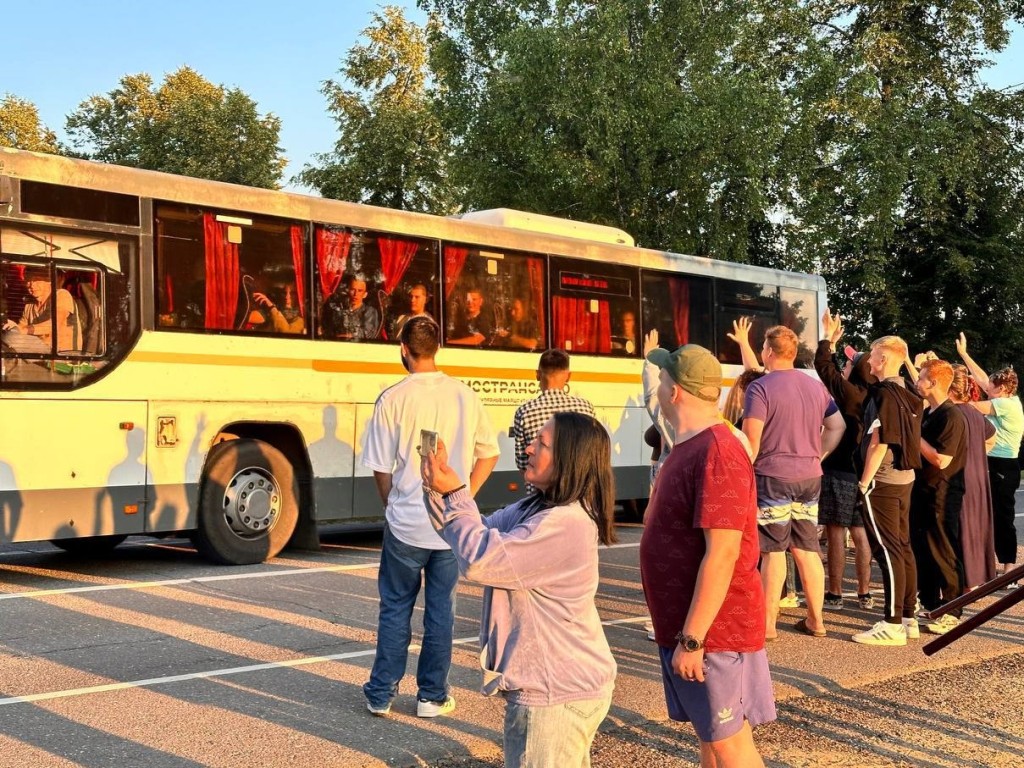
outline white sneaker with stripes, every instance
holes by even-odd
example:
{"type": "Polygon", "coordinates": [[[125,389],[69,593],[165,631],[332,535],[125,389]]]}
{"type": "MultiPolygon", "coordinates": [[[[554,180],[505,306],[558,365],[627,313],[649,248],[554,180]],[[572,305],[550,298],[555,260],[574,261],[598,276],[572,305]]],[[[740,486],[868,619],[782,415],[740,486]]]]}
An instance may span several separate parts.
{"type": "Polygon", "coordinates": [[[919,621],[915,618],[909,618],[903,617],[902,622],[906,635],[908,639],[920,639],[920,628],[919,621]]]}
{"type": "Polygon", "coordinates": [[[851,639],[855,642],[860,644],[880,646],[905,646],[907,641],[907,632],[902,624],[892,624],[883,620],[878,622],[869,629],[863,632],[854,634],[851,639]]]}

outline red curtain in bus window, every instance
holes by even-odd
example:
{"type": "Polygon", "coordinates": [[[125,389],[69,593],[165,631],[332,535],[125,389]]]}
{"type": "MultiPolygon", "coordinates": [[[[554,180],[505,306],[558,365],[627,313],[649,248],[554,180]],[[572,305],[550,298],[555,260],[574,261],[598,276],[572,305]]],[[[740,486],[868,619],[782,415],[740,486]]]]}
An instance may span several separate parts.
{"type": "Polygon", "coordinates": [[[448,245],[444,246],[444,290],[445,299],[449,298],[458,280],[468,255],[469,249],[460,247],[448,245]]]}
{"type": "Polygon", "coordinates": [[[379,237],[378,242],[383,274],[383,289],[387,295],[391,295],[411,263],[419,248],[418,243],[395,238],[379,237]]]}
{"type": "Polygon", "coordinates": [[[227,224],[216,221],[215,216],[204,212],[205,260],[206,270],[205,305],[206,314],[205,327],[209,329],[233,329],[238,304],[240,279],[238,244],[229,243],[227,237],[227,224]]]}
{"type": "Polygon", "coordinates": [[[673,322],[676,335],[676,347],[689,343],[690,287],[688,281],[681,279],[669,279],[670,296],[672,304],[673,322]]]}
{"type": "Polygon", "coordinates": [[[555,296],[552,301],[554,345],[572,352],[585,352],[607,354],[611,352],[611,326],[609,305],[606,300],[594,300],[582,298],[555,296]],[[597,312],[591,312],[591,301],[597,301],[597,312]]]}
{"type": "Polygon", "coordinates": [[[174,298],[173,285],[170,274],[168,272],[165,276],[165,305],[161,311],[168,314],[174,312],[174,298]]]}
{"type": "Polygon", "coordinates": [[[546,337],[544,287],[545,270],[543,259],[529,258],[527,262],[528,276],[533,310],[535,314],[538,328],[546,344],[546,337]]]}
{"type": "Polygon", "coordinates": [[[296,296],[300,312],[305,313],[305,290],[306,286],[305,265],[305,254],[303,228],[297,225],[291,225],[290,232],[292,258],[296,283],[296,296]]]}
{"type": "Polygon", "coordinates": [[[351,233],[344,230],[335,230],[320,227],[316,228],[316,255],[321,295],[324,301],[334,293],[341,281],[348,257],[351,241],[351,233]]]}

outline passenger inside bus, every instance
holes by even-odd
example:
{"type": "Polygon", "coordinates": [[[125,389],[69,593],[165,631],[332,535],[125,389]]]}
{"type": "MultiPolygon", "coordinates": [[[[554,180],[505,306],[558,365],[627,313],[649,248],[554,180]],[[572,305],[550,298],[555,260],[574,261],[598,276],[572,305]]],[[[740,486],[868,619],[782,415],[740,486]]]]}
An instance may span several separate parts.
{"type": "Polygon", "coordinates": [[[348,275],[343,283],[344,290],[336,290],[323,306],[322,315],[322,333],[325,338],[359,341],[373,340],[378,337],[381,323],[379,311],[365,301],[368,293],[367,281],[358,275],[348,275]]]}
{"type": "Polygon", "coordinates": [[[305,329],[305,323],[301,313],[301,308],[297,306],[294,286],[289,283],[278,283],[270,290],[269,294],[257,291],[253,291],[253,298],[258,307],[257,311],[262,320],[257,330],[281,333],[302,334],[305,329]]]}
{"type": "Polygon", "coordinates": [[[626,355],[634,354],[637,350],[637,339],[636,316],[634,311],[628,309],[619,314],[618,335],[613,335],[611,347],[613,354],[626,355]]]}
{"type": "Polygon", "coordinates": [[[471,287],[466,290],[464,303],[457,310],[454,324],[447,340],[447,344],[469,346],[487,346],[491,341],[494,334],[494,325],[490,311],[486,304],[482,290],[476,287],[471,287]]]}
{"type": "Polygon", "coordinates": [[[56,310],[54,314],[52,286],[49,271],[43,267],[27,267],[24,275],[27,297],[21,317],[17,322],[8,318],[3,322],[4,342],[13,352],[45,354],[53,351],[53,320],[56,316],[57,352],[78,351],[75,342],[79,331],[73,296],[63,287],[56,292],[56,310]]]}
{"type": "Polygon", "coordinates": [[[422,282],[412,286],[408,292],[408,300],[409,306],[408,311],[404,312],[394,319],[390,328],[390,338],[397,341],[401,329],[405,322],[413,317],[425,316],[433,318],[426,309],[429,296],[426,286],[422,282]]]}
{"type": "Polygon", "coordinates": [[[508,328],[498,330],[495,335],[495,346],[532,351],[543,346],[536,319],[528,314],[525,301],[519,297],[512,300],[509,310],[509,317],[511,321],[508,328]]]}

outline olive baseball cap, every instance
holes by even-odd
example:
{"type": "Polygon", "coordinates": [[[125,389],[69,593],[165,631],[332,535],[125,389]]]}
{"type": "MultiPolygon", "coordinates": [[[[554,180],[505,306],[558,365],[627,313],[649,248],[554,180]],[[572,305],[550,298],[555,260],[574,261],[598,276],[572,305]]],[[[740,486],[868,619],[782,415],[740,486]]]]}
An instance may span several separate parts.
{"type": "Polygon", "coordinates": [[[655,349],[647,355],[647,360],[662,369],[666,370],[674,381],[685,391],[705,401],[717,402],[721,391],[722,381],[722,369],[720,363],[709,350],[697,344],[687,344],[671,352],[662,348],[655,349]]]}

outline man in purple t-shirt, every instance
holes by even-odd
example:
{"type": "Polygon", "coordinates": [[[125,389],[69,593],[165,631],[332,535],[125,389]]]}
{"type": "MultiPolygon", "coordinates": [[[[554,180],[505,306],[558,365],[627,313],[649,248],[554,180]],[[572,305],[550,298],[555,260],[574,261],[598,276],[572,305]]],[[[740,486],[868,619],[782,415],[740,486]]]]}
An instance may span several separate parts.
{"type": "Polygon", "coordinates": [[[834,401],[820,381],[794,368],[799,338],[786,326],[776,326],[766,330],[761,358],[768,374],[749,385],[745,393],[743,429],[752,448],[758,501],[760,545],[762,556],[761,572],[766,601],[766,640],[777,638],[776,622],[779,609],[779,599],[785,578],[785,551],[791,552],[803,585],[808,615],[794,626],[797,630],[816,637],[826,636],[822,612],[824,596],[824,573],[817,533],[817,512],[821,481],[821,460],[837,446],[845,429],[845,422],[834,401]]]}

